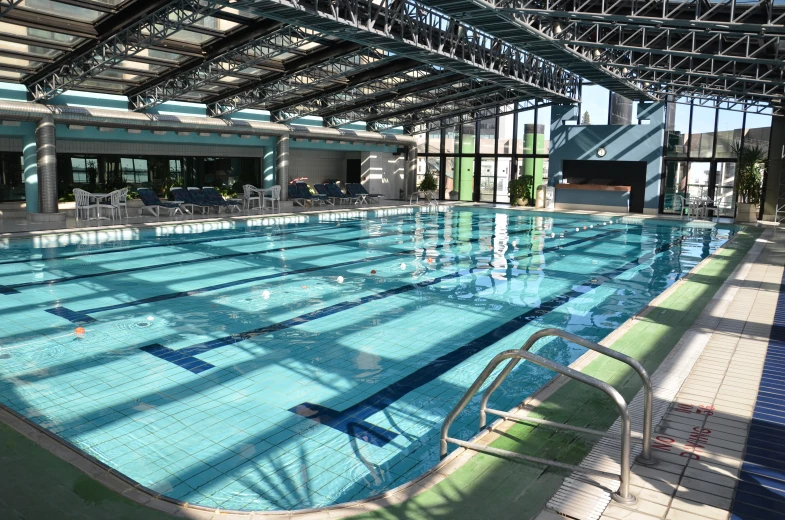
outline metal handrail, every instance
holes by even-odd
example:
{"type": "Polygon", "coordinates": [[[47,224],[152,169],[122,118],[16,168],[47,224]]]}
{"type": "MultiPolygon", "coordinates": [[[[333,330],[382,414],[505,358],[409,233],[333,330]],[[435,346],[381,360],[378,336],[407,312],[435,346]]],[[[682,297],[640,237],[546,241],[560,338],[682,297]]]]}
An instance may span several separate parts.
{"type": "Polygon", "coordinates": [[[528,351],[538,339],[549,336],[558,336],[628,364],[641,376],[644,386],[644,432],[635,436],[643,439],[643,451],[636,460],[644,464],[653,464],[654,460],[651,456],[652,403],[653,397],[650,378],[640,363],[630,357],[598,344],[557,329],[549,328],[533,333],[521,349],[504,351],[493,358],[446,418],[441,429],[440,454],[443,459],[447,454],[448,442],[469,449],[507,458],[544,464],[571,470],[580,473],[620,480],[620,490],[612,495],[615,501],[627,504],[637,501],[629,492],[630,478],[630,445],[632,437],[630,417],[625,400],[613,386],[602,381],[528,351]],[[523,359],[603,391],[612,399],[619,409],[621,425],[621,470],[619,475],[498,449],[449,437],[449,428],[499,364],[506,360],[511,360],[484,393],[480,408],[480,428],[485,428],[486,412],[518,421],[529,422],[607,437],[618,437],[602,431],[578,427],[535,418],[521,416],[488,408],[487,401],[522,358],[523,359]]]}
{"type": "MultiPolygon", "coordinates": [[[[642,452],[635,458],[636,462],[645,465],[652,465],[656,462],[651,453],[651,448],[653,393],[650,377],[643,366],[636,360],[617,351],[556,328],[546,328],[532,334],[520,350],[527,351],[540,339],[551,336],[557,336],[624,363],[632,367],[639,375],[643,382],[644,398],[644,418],[642,435],[638,434],[632,436],[642,439],[642,452]]],[[[604,432],[577,427],[534,418],[517,416],[517,415],[490,409],[487,406],[490,397],[519,362],[519,360],[511,360],[484,393],[480,405],[480,415],[479,426],[481,430],[486,424],[486,412],[511,419],[519,420],[607,437],[615,437],[615,435],[604,432]]]]}

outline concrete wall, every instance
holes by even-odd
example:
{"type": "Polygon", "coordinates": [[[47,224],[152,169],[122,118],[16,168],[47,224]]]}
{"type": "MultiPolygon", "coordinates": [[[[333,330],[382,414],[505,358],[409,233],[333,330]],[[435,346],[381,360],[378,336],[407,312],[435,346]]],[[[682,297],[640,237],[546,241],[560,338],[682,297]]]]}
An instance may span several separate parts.
{"type": "Polygon", "coordinates": [[[549,184],[554,185],[560,183],[563,175],[563,160],[619,161],[643,161],[647,163],[646,174],[646,186],[644,200],[644,213],[657,213],[659,204],[660,180],[662,165],[662,152],[665,128],[665,103],[639,103],[637,118],[648,120],[648,124],[634,125],[591,125],[567,126],[565,121],[578,121],[580,114],[577,106],[553,106],[551,112],[551,142],[549,166],[549,184]],[[602,147],[606,149],[606,156],[597,157],[597,150],[602,147]]]}
{"type": "Polygon", "coordinates": [[[347,152],[331,150],[318,150],[300,149],[295,153],[291,154],[290,172],[289,173],[291,179],[302,177],[306,177],[309,185],[316,183],[322,183],[328,180],[340,180],[345,183],[346,173],[346,166],[347,152]]]}
{"type": "Polygon", "coordinates": [[[361,152],[361,174],[362,184],[369,193],[381,194],[388,199],[400,199],[400,190],[404,190],[404,196],[412,191],[411,187],[405,186],[404,177],[406,162],[405,154],[378,152],[361,152]]]}

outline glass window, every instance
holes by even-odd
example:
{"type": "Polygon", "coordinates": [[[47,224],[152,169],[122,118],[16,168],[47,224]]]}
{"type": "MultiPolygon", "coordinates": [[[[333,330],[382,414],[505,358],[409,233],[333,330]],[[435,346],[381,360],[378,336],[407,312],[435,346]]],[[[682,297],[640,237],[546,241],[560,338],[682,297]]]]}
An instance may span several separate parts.
{"type": "Polygon", "coordinates": [[[733,151],[734,143],[740,143],[742,134],[743,118],[744,114],[742,112],[726,110],[719,110],[717,128],[717,135],[716,158],[735,158],[733,151]]]}
{"type": "Polygon", "coordinates": [[[491,118],[480,121],[480,154],[493,154],[496,148],[495,146],[496,124],[496,118],[491,118]]]}
{"type": "Polygon", "coordinates": [[[459,195],[458,200],[465,201],[473,201],[474,181],[474,156],[463,156],[456,159],[456,170],[455,170],[459,195]]]}
{"type": "Polygon", "coordinates": [[[431,153],[437,153],[437,154],[441,152],[441,131],[439,130],[429,132],[428,145],[428,152],[431,153]]]}
{"type": "Polygon", "coordinates": [[[772,119],[770,114],[765,114],[747,113],[746,118],[744,134],[744,140],[745,146],[758,146],[768,152],[771,130],[771,125],[772,119]]]}
{"type": "Polygon", "coordinates": [[[708,196],[709,182],[711,171],[711,163],[707,161],[692,161],[687,163],[688,167],[687,178],[687,193],[689,197],[704,198],[708,196]]]}
{"type": "Polygon", "coordinates": [[[463,124],[461,128],[461,146],[458,153],[465,154],[475,154],[475,148],[476,139],[475,132],[475,123],[469,123],[463,124]]]}
{"type": "Polygon", "coordinates": [[[581,124],[586,125],[594,124],[597,125],[607,125],[609,116],[609,98],[610,94],[609,90],[601,86],[592,84],[588,85],[584,84],[582,88],[581,105],[581,116],[580,120],[581,124]]]}
{"type": "Polygon", "coordinates": [[[519,155],[534,153],[534,120],[535,114],[534,110],[528,110],[518,113],[518,119],[516,131],[516,153],[519,155]]]}
{"type": "Polygon", "coordinates": [[[716,109],[712,107],[697,106],[693,106],[692,126],[690,137],[690,157],[712,157],[714,141],[714,132],[716,109]]]}
{"type": "Polygon", "coordinates": [[[717,162],[716,182],[713,200],[718,212],[718,216],[734,217],[735,200],[733,196],[736,179],[735,180],[736,162],[717,162]]]}
{"type": "Polygon", "coordinates": [[[510,113],[499,117],[498,143],[497,144],[497,153],[502,154],[513,154],[514,127],[513,129],[514,121],[514,114],[510,113]]]}
{"type": "Polygon", "coordinates": [[[71,160],[72,178],[72,182],[80,184],[88,184],[87,167],[85,158],[72,157],[71,160]]]}
{"type": "Polygon", "coordinates": [[[668,103],[667,132],[667,156],[687,157],[687,137],[689,133],[690,105],[683,103],[687,101],[683,97],[677,102],[668,103]]]}
{"type": "Polygon", "coordinates": [[[458,126],[452,126],[445,129],[445,153],[456,153],[455,143],[458,138],[458,126]]]}
{"type": "Polygon", "coordinates": [[[548,154],[550,147],[550,136],[551,128],[550,124],[551,120],[551,107],[549,106],[537,109],[537,141],[535,153],[540,154],[548,154]]]}
{"type": "Polygon", "coordinates": [[[23,0],[18,6],[33,11],[56,16],[60,18],[65,18],[90,23],[94,22],[104,15],[103,12],[76,6],[65,4],[50,0],[23,0]]]}
{"type": "Polygon", "coordinates": [[[666,161],[665,166],[664,206],[663,213],[671,213],[682,214],[685,212],[687,204],[686,197],[687,167],[688,163],[679,161],[666,161]]]}
{"type": "Polygon", "coordinates": [[[417,149],[418,153],[424,153],[426,144],[427,134],[425,133],[419,133],[414,136],[417,143],[417,149]]]}
{"type": "Polygon", "coordinates": [[[440,157],[427,157],[427,163],[426,168],[433,176],[436,182],[437,190],[437,194],[440,184],[440,157]]]}

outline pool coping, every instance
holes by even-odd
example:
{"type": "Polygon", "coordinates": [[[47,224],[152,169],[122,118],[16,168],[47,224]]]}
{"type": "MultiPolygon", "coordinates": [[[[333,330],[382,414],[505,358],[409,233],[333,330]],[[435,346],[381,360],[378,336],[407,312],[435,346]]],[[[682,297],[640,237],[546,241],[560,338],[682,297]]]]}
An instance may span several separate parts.
{"type": "Polygon", "coordinates": [[[101,226],[72,227],[56,228],[43,230],[0,232],[0,241],[52,235],[65,235],[82,232],[94,233],[103,232],[115,232],[131,229],[153,229],[157,227],[165,227],[208,223],[233,222],[256,219],[264,219],[287,218],[325,214],[347,213],[352,211],[366,213],[374,211],[387,211],[401,209],[413,210],[417,209],[430,211],[432,207],[438,211],[440,207],[459,207],[528,212],[552,213],[596,217],[620,218],[622,223],[635,224],[646,220],[678,221],[687,223],[696,222],[706,226],[725,225],[732,225],[732,222],[697,221],[686,220],[675,215],[661,214],[636,214],[598,211],[576,210],[560,210],[522,206],[513,206],[506,204],[468,202],[464,201],[440,201],[435,205],[407,204],[366,206],[311,209],[304,211],[280,213],[235,215],[231,214],[204,216],[200,218],[191,218],[179,220],[161,220],[145,222],[130,222],[101,226]]]}
{"type": "MultiPolygon", "coordinates": [[[[39,426],[5,405],[0,404],[0,421],[61,459],[71,464],[84,473],[109,489],[141,505],[180,517],[206,520],[216,515],[228,519],[233,518],[275,519],[288,518],[302,520],[322,518],[344,518],[381,509],[401,503],[435,486],[478,453],[462,448],[458,448],[422,475],[397,487],[365,499],[322,507],[289,511],[246,511],[206,507],[171,498],[142,485],[65,440],[39,426]]],[[[716,253],[733,243],[740,234],[737,233],[712,255],[701,261],[686,274],[648,303],[645,307],[600,341],[601,345],[610,346],[621,337],[640,320],[646,317],[656,306],[685,283],[708,262],[715,258],[716,253]]],[[[555,376],[511,411],[525,414],[532,410],[569,381],[565,376],[555,376]]],[[[499,418],[473,437],[470,441],[485,445],[489,444],[498,438],[516,423],[507,419],[499,418]]],[[[594,351],[587,351],[568,366],[579,371],[600,355],[594,351]]],[[[750,227],[762,227],[738,224],[740,230],[750,227]]],[[[413,208],[418,206],[396,206],[413,208]]]]}

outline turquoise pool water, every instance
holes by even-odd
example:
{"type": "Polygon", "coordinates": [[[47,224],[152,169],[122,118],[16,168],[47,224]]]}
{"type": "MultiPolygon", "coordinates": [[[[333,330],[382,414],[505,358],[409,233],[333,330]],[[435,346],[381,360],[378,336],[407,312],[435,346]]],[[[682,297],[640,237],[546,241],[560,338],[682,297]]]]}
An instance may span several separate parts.
{"type": "MultiPolygon", "coordinates": [[[[438,461],[438,433],[443,419],[485,365],[498,351],[519,347],[534,329],[555,326],[596,341],[603,338],[732,236],[733,228],[691,226],[683,222],[656,221],[634,224],[586,216],[461,209],[425,212],[385,211],[341,215],[234,221],[221,229],[169,226],[122,232],[11,240],[0,243],[0,401],[138,482],[169,497],[194,504],[238,510],[297,509],[324,506],[372,496],[402,484],[429,469],[438,461]]],[[[492,407],[509,410],[553,375],[524,362],[493,397],[492,407]]],[[[538,343],[533,351],[567,365],[584,351],[580,347],[555,339],[538,343]]],[[[453,425],[453,434],[467,439],[476,433],[477,402],[453,425]]]]}

